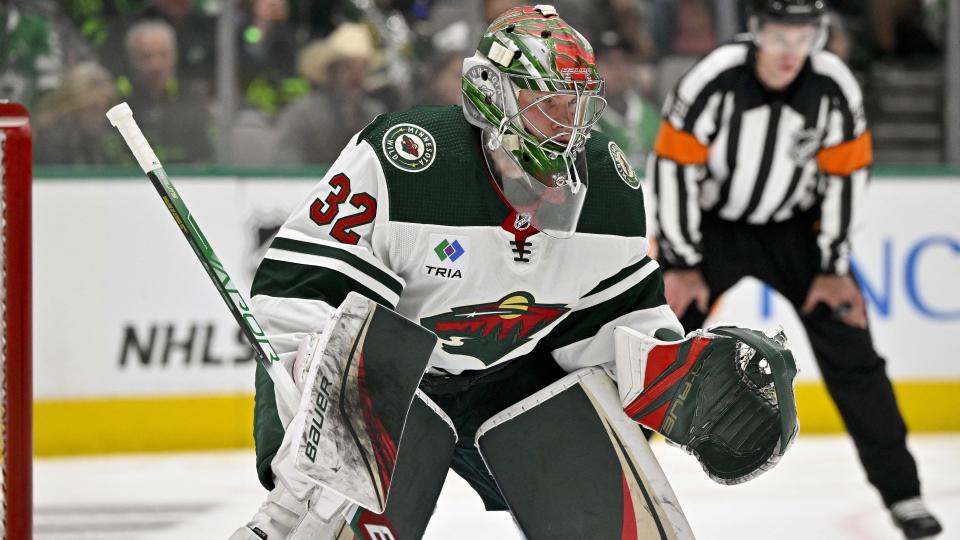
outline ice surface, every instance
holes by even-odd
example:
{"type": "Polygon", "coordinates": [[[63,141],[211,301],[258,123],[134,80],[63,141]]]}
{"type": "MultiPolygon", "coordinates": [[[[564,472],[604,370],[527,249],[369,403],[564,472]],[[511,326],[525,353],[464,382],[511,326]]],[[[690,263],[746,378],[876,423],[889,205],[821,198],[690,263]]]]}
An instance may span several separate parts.
{"type": "MultiPolygon", "coordinates": [[[[127,540],[200,540],[225,539],[255,511],[266,493],[256,481],[253,450],[244,451],[81,458],[36,459],[35,464],[35,539],[40,540],[68,539],[127,540]]],[[[678,449],[654,442],[654,450],[671,482],[699,539],[858,540],[895,540],[899,537],[874,490],[868,486],[850,440],[844,436],[802,436],[777,467],[756,479],[739,486],[723,486],[709,481],[696,461],[678,449]]],[[[908,441],[919,463],[926,501],[946,526],[939,540],[960,539],[960,435],[916,435],[908,441]]],[[[450,474],[425,538],[467,540],[520,538],[506,513],[484,513],[480,500],[460,478],[450,474]]]]}

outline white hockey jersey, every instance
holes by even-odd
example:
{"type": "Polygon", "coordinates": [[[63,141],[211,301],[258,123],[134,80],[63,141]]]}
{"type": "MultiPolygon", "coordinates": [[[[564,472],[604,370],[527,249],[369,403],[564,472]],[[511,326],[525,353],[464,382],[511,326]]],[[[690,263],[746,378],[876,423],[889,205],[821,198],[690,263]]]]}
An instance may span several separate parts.
{"type": "Polygon", "coordinates": [[[429,364],[433,368],[453,373],[486,368],[526,354],[545,341],[558,363],[568,370],[613,362],[612,328],[620,324],[650,333],[661,327],[683,332],[664,301],[658,265],[648,255],[642,194],[636,177],[617,145],[596,132],[587,145],[589,170],[588,191],[577,232],[569,239],[554,239],[533,229],[500,198],[487,169],[478,144],[479,132],[465,121],[458,107],[420,108],[380,117],[352,140],[326,174],[280,229],[258,270],[252,293],[256,312],[280,355],[292,353],[306,332],[318,331],[351,289],[388,306],[438,334],[442,343],[429,364]]]}

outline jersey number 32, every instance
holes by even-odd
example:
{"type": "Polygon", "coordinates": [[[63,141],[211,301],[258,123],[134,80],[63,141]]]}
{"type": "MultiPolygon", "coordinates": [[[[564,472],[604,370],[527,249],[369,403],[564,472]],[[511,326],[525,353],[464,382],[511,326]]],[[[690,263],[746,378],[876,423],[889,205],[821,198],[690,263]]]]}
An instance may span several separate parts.
{"type": "Polygon", "coordinates": [[[319,198],[314,200],[310,207],[310,217],[317,225],[324,226],[334,222],[329,234],[341,243],[356,245],[359,241],[361,236],[351,229],[373,222],[376,214],[376,199],[368,193],[358,193],[351,195],[350,179],[345,174],[341,173],[330,178],[328,182],[333,189],[322,202],[319,198]],[[345,203],[361,211],[340,217],[341,207],[345,203]]]}

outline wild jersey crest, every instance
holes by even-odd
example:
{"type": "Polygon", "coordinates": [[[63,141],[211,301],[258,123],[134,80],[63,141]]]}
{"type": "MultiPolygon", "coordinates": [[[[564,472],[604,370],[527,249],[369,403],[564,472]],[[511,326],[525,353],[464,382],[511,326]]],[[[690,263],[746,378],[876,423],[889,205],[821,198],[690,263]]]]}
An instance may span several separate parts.
{"type": "Polygon", "coordinates": [[[475,357],[487,365],[494,363],[528,341],[536,334],[559,319],[571,309],[565,304],[537,304],[531,293],[521,291],[509,294],[494,302],[455,307],[449,312],[421,319],[421,325],[437,334],[441,340],[443,350],[449,353],[475,357]]]}
{"type": "Polygon", "coordinates": [[[388,162],[395,167],[406,172],[422,172],[432,165],[436,156],[436,141],[431,133],[418,125],[405,123],[395,125],[385,132],[382,142],[382,151],[388,162]]]}
{"type": "Polygon", "coordinates": [[[619,177],[632,189],[638,189],[640,186],[640,182],[634,170],[622,149],[614,142],[611,141],[608,144],[608,149],[616,171],[619,177]]]}

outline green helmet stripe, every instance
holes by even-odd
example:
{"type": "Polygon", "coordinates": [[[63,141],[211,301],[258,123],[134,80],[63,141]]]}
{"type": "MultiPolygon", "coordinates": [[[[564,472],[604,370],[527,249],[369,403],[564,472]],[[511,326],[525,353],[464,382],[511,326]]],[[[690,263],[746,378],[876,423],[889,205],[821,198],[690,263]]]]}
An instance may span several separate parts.
{"type": "Polygon", "coordinates": [[[514,37],[513,41],[521,51],[521,57],[513,62],[524,66],[524,73],[513,73],[521,75],[528,75],[535,78],[545,86],[543,87],[532,87],[532,82],[521,77],[512,77],[513,82],[519,86],[528,89],[534,90],[555,91],[557,90],[549,79],[553,78],[551,70],[542,65],[538,58],[522,40],[514,37]],[[528,60],[530,66],[525,65],[522,60],[528,60]]]}

